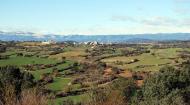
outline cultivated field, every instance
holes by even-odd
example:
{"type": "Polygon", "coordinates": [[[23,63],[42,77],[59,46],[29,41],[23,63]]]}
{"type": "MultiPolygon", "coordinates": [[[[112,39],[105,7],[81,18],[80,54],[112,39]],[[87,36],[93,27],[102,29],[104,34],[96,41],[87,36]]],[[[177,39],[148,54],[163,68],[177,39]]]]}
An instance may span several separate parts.
{"type": "Polygon", "coordinates": [[[97,85],[98,88],[107,86],[118,78],[122,77],[127,78],[131,78],[135,75],[142,77],[142,79],[136,81],[137,85],[140,86],[143,84],[143,80],[146,76],[146,73],[157,72],[161,68],[168,65],[177,67],[183,62],[188,59],[182,57],[182,55],[187,55],[190,50],[189,48],[185,48],[177,47],[171,48],[167,44],[162,48],[155,48],[153,44],[143,45],[130,45],[125,44],[111,45],[100,45],[70,44],[66,43],[47,45],[43,45],[38,42],[20,42],[12,46],[7,47],[6,51],[0,53],[1,57],[0,62],[0,67],[11,65],[17,66],[22,70],[31,73],[34,77],[35,81],[44,87],[49,93],[51,102],[53,102],[57,104],[69,99],[72,100],[76,103],[83,101],[89,98],[89,93],[93,86],[97,85]]]}

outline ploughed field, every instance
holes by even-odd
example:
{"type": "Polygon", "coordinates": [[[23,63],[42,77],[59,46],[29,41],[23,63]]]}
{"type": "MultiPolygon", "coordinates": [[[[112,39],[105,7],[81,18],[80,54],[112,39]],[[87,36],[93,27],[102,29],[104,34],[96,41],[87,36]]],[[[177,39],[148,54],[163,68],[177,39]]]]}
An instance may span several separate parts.
{"type": "MultiPolygon", "coordinates": [[[[51,98],[56,104],[60,103],[64,100],[70,99],[75,102],[79,102],[88,98],[88,91],[93,83],[97,84],[101,87],[106,85],[112,82],[107,79],[112,80],[117,79],[118,76],[129,77],[134,72],[153,72],[157,71],[164,66],[171,65],[178,67],[182,62],[186,60],[183,56],[188,54],[190,50],[189,48],[185,48],[175,47],[171,48],[167,45],[163,48],[158,47],[158,48],[151,44],[133,45],[97,45],[75,44],[63,43],[48,45],[41,45],[40,42],[18,42],[13,46],[7,47],[6,51],[1,53],[0,62],[0,66],[14,65],[20,68],[25,71],[29,72],[33,74],[35,80],[43,84],[43,85],[50,93],[51,98]],[[116,67],[119,70],[115,70],[116,67]],[[112,79],[112,75],[114,78],[112,79]]],[[[138,82],[143,83],[140,81],[136,81],[138,82]]]]}

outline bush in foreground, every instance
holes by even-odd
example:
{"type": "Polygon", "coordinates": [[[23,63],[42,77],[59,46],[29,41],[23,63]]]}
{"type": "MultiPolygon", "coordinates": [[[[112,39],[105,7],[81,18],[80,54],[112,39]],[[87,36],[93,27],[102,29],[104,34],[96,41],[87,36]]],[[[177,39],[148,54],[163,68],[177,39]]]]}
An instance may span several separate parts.
{"type": "Polygon", "coordinates": [[[19,68],[12,66],[7,66],[5,67],[0,67],[0,105],[47,105],[47,98],[42,94],[38,91],[37,90],[39,89],[33,89],[35,85],[34,79],[32,75],[26,72],[21,72],[19,68]]]}
{"type": "Polygon", "coordinates": [[[190,80],[190,67],[187,66],[182,69],[178,70],[172,67],[166,67],[162,68],[159,72],[153,75],[152,75],[146,79],[142,88],[137,92],[135,97],[133,97],[131,104],[138,105],[138,104],[141,105],[189,105],[190,103],[190,80]]]}

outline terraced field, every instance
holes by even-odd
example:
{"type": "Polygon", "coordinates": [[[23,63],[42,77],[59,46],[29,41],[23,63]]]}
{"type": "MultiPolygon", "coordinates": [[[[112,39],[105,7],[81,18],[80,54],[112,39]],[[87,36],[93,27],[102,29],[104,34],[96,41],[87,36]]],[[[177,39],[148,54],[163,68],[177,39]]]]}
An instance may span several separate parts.
{"type": "Polygon", "coordinates": [[[67,48],[65,51],[65,52],[54,55],[49,56],[49,58],[58,59],[58,60],[63,57],[66,57],[68,59],[77,61],[81,61],[85,59],[84,56],[88,55],[89,54],[85,52],[85,48],[86,50],[85,46],[84,48],[67,48]]]}
{"type": "MultiPolygon", "coordinates": [[[[0,60],[0,66],[14,65],[17,66],[22,70],[32,73],[36,81],[42,81],[46,76],[50,81],[44,82],[44,87],[52,93],[55,97],[52,101],[57,105],[65,100],[72,99],[75,103],[83,101],[89,98],[88,94],[85,89],[89,89],[91,87],[88,85],[93,83],[89,81],[87,88],[83,83],[87,80],[96,78],[93,82],[97,84],[97,78],[94,73],[98,72],[96,70],[101,71],[103,67],[104,75],[101,73],[96,75],[101,77],[100,81],[105,78],[111,76],[115,75],[120,76],[126,78],[132,78],[134,72],[139,71],[143,72],[150,71],[158,71],[162,67],[168,65],[175,65],[179,64],[183,61],[178,55],[181,53],[178,51],[190,51],[190,49],[186,48],[185,49],[181,48],[152,49],[151,45],[147,46],[142,46],[150,52],[146,53],[140,50],[136,46],[130,47],[121,46],[119,49],[114,46],[110,46],[104,47],[100,46],[92,48],[89,46],[78,45],[76,46],[68,46],[66,47],[62,45],[42,46],[37,43],[30,43],[25,42],[24,44],[20,43],[21,49],[18,48],[10,48],[5,52],[0,54],[0,55],[4,56],[8,56],[8,58],[0,60]],[[133,54],[126,55],[122,51],[127,51],[132,52],[137,50],[143,52],[137,55],[133,54]],[[121,73],[115,74],[117,71],[113,71],[113,67],[122,68],[120,69],[125,70],[121,73]],[[59,96],[59,93],[63,93],[61,92],[72,93],[66,96],[59,96]],[[78,94],[72,94],[84,89],[85,90],[78,94]],[[83,70],[78,72],[79,68],[81,68],[84,66],[86,67],[82,69],[83,70]],[[25,66],[33,67],[31,69],[26,69],[25,66]],[[85,80],[81,82],[80,79],[87,79],[85,80]],[[74,80],[80,82],[73,83],[74,80]],[[105,68],[104,67],[105,62],[107,64],[105,68]],[[27,48],[22,49],[23,46],[27,48]],[[86,74],[83,73],[87,70],[86,74]],[[80,78],[84,76],[86,78],[80,78]],[[87,71],[90,69],[92,71],[87,71]]],[[[107,84],[106,80],[103,80],[103,82],[97,85],[102,86],[106,86],[107,84]]],[[[138,80],[136,84],[140,86],[143,84],[142,80],[138,80]]]]}
{"type": "MultiPolygon", "coordinates": [[[[16,49],[13,50],[9,51],[8,51],[4,53],[1,53],[1,55],[8,55],[9,57],[8,59],[4,59],[0,60],[0,66],[14,65],[20,67],[24,66],[25,65],[33,65],[38,64],[42,65],[55,64],[60,62],[60,60],[59,59],[47,58],[42,58],[34,56],[28,57],[21,56],[17,56],[16,53],[21,52],[23,53],[24,52],[16,49]]],[[[65,63],[61,64],[58,65],[53,67],[42,69],[37,69],[33,71],[28,71],[31,73],[32,73],[36,81],[40,80],[43,74],[51,74],[56,67],[57,70],[61,70],[60,74],[65,72],[64,69],[69,68],[72,64],[73,66],[73,61],[67,60],[65,60],[65,63]]],[[[73,78],[64,77],[64,74],[63,76],[57,77],[53,77],[53,82],[46,85],[45,86],[46,88],[52,90],[50,91],[55,91],[59,92],[60,91],[64,91],[68,86],[72,79],[73,78]]],[[[73,101],[78,102],[82,99],[80,98],[84,95],[79,95],[75,96],[72,96],[60,98],[55,98],[53,102],[57,103],[57,104],[62,102],[63,100],[70,99],[75,100],[73,101]]],[[[74,89],[78,89],[80,86],[79,84],[75,84],[74,86],[73,84],[71,88],[74,90],[74,89]]],[[[74,52],[72,53],[77,53],[78,52],[74,52]]],[[[56,55],[56,57],[60,57],[58,56],[56,55]]],[[[68,56],[67,53],[66,56],[68,56]]],[[[30,53],[29,51],[28,53],[30,53]]],[[[70,54],[72,55],[74,54],[70,54]]]]}
{"type": "Polygon", "coordinates": [[[166,65],[175,65],[174,60],[175,59],[179,61],[181,61],[181,59],[178,59],[177,56],[179,53],[176,51],[181,51],[184,49],[180,48],[170,48],[166,49],[153,49],[152,48],[151,53],[147,53],[136,56],[129,56],[131,57],[122,56],[114,57],[101,60],[109,65],[118,67],[124,69],[128,69],[136,71],[156,71],[160,69],[162,67],[166,65]],[[133,62],[132,62],[135,58],[136,59],[139,61],[133,62]],[[169,59],[172,58],[174,59],[169,59]],[[155,54],[152,54],[153,53],[155,54]]]}

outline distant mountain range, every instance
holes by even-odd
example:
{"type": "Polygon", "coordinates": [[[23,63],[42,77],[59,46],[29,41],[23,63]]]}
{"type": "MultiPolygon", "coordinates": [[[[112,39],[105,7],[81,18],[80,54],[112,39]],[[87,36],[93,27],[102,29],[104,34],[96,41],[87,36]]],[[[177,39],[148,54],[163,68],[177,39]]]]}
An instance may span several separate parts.
{"type": "Polygon", "coordinates": [[[29,32],[4,32],[0,31],[0,40],[5,41],[46,41],[50,40],[59,41],[73,41],[80,42],[95,41],[105,43],[111,43],[115,42],[118,43],[135,42],[133,43],[140,42],[138,43],[144,42],[161,41],[179,40],[190,40],[190,33],[167,33],[149,34],[145,34],[121,35],[57,35],[53,34],[41,35],[36,35],[35,33],[29,32]]]}

